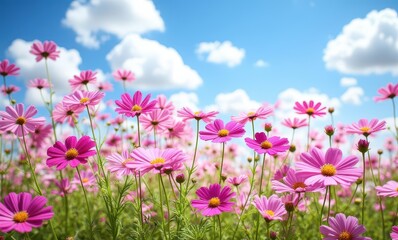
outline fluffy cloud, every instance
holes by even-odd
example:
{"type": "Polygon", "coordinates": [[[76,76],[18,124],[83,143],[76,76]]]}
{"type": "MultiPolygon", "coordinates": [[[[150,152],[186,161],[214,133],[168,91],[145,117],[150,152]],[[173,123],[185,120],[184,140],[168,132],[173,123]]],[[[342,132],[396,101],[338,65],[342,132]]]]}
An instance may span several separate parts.
{"type": "Polygon", "coordinates": [[[137,79],[134,83],[134,86],[142,89],[171,89],[175,88],[188,89],[194,89],[202,84],[202,79],[196,71],[184,64],[183,59],[175,49],[167,47],[154,40],[145,39],[137,35],[127,35],[120,43],[114,47],[106,57],[113,70],[120,68],[128,69],[134,72],[137,79]]]}
{"type": "MultiPolygon", "coordinates": [[[[59,47],[60,53],[60,57],[55,61],[49,60],[48,64],[50,76],[53,83],[55,93],[58,98],[65,94],[69,93],[71,89],[68,80],[80,72],[78,66],[82,61],[79,53],[77,50],[73,49],[68,50],[62,47],[59,47]]],[[[35,57],[29,52],[30,48],[33,43],[20,39],[15,39],[8,49],[8,55],[14,59],[16,65],[21,68],[19,77],[23,79],[26,85],[29,80],[36,78],[47,78],[44,61],[38,62],[35,61],[35,57]]],[[[26,100],[30,102],[33,98],[32,95],[36,96],[34,103],[39,104],[42,102],[35,91],[27,91],[26,96],[27,96],[26,100]]]]}
{"type": "Polygon", "coordinates": [[[88,47],[98,48],[101,41],[103,41],[108,37],[100,33],[106,33],[115,35],[120,38],[125,36],[130,33],[140,34],[155,30],[164,31],[165,28],[164,23],[158,11],[152,1],[144,0],[92,0],[85,2],[74,0],[67,11],[65,19],[63,19],[63,24],[73,29],[77,33],[76,41],[88,47]]]}
{"type": "Polygon", "coordinates": [[[337,70],[343,73],[358,74],[369,74],[373,73],[380,74],[390,72],[394,74],[398,74],[398,21],[397,12],[392,9],[386,9],[379,11],[371,11],[364,19],[358,18],[353,20],[343,28],[343,31],[334,39],[329,41],[324,52],[323,58],[327,68],[337,70]]]}
{"type": "Polygon", "coordinates": [[[237,114],[241,112],[245,112],[254,111],[258,109],[262,104],[254,100],[250,99],[249,95],[242,89],[238,89],[234,91],[229,93],[221,93],[216,96],[215,100],[215,104],[207,107],[206,110],[216,110],[222,113],[229,114],[237,114]]]}
{"type": "Polygon", "coordinates": [[[173,106],[174,105],[176,110],[178,110],[184,107],[187,107],[194,111],[198,110],[198,106],[197,105],[199,101],[197,94],[192,92],[189,93],[185,92],[180,92],[170,96],[169,100],[173,102],[173,106]]]}
{"type": "Polygon", "coordinates": [[[265,68],[269,66],[269,63],[261,59],[260,59],[256,61],[254,65],[256,67],[261,68],[265,68]]]}
{"type": "Polygon", "coordinates": [[[245,55],[245,50],[242,48],[238,48],[232,45],[230,41],[219,42],[218,40],[214,42],[201,42],[197,48],[196,52],[201,58],[205,57],[208,62],[219,64],[225,64],[229,67],[235,67],[241,63],[245,55]]]}
{"type": "Polygon", "coordinates": [[[355,86],[353,87],[349,87],[341,97],[342,102],[355,105],[361,105],[362,103],[362,99],[364,95],[364,91],[361,87],[355,86]]]}
{"type": "Polygon", "coordinates": [[[357,79],[354,78],[344,77],[342,79],[341,77],[340,84],[343,87],[348,87],[355,86],[357,83],[357,79]]]}

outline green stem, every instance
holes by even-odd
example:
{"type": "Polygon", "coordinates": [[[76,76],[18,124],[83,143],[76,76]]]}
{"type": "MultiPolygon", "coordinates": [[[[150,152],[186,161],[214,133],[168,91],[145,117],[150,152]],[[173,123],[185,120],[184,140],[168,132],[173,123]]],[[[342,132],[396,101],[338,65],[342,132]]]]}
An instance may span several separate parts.
{"type": "Polygon", "coordinates": [[[163,206],[162,186],[162,184],[161,175],[159,172],[158,177],[159,195],[160,201],[159,205],[161,218],[163,234],[164,234],[164,238],[167,239],[167,235],[168,236],[166,231],[164,215],[163,206]]]}
{"type": "Polygon", "coordinates": [[[185,191],[185,196],[188,193],[190,181],[191,176],[194,171],[196,157],[197,155],[198,144],[199,136],[199,120],[197,120],[196,125],[196,139],[195,143],[194,154],[192,163],[191,167],[188,171],[188,176],[185,191]]]}
{"type": "Polygon", "coordinates": [[[221,240],[222,238],[222,228],[221,219],[220,215],[217,215],[217,217],[219,225],[219,239],[221,240]]]}
{"type": "Polygon", "coordinates": [[[327,222],[329,222],[330,211],[331,207],[331,200],[332,186],[330,185],[328,186],[329,190],[329,196],[328,207],[327,222]]]}
{"type": "Polygon", "coordinates": [[[161,174],[159,174],[160,176],[161,183],[165,198],[166,205],[168,213],[168,219],[167,217],[168,222],[167,223],[168,235],[169,237],[167,238],[171,239],[170,226],[170,218],[171,220],[170,209],[169,202],[167,194],[163,180],[163,177],[162,179],[161,174]]]}
{"type": "Polygon", "coordinates": [[[92,221],[90,207],[87,196],[86,190],[84,186],[78,166],[76,166],[76,168],[80,182],[81,186],[83,190],[85,200],[87,211],[89,223],[90,237],[92,240],[93,238],[93,236],[92,221]]]}
{"type": "Polygon", "coordinates": [[[93,139],[95,143],[97,157],[98,159],[98,163],[100,167],[101,171],[102,169],[102,173],[104,177],[105,179],[106,177],[106,175],[103,164],[100,154],[100,150],[97,142],[93,124],[92,119],[88,105],[86,105],[86,108],[89,119],[90,125],[91,130],[93,139]]]}
{"type": "Polygon", "coordinates": [[[137,128],[138,142],[138,146],[136,147],[140,147],[141,145],[141,141],[140,130],[140,126],[139,115],[136,115],[137,124],[137,128]]]}
{"type": "Polygon", "coordinates": [[[321,210],[320,215],[319,225],[322,225],[322,217],[324,208],[326,201],[327,196],[329,188],[327,186],[324,199],[321,210]]]}
{"type": "Polygon", "coordinates": [[[366,197],[365,189],[366,175],[365,177],[366,172],[365,163],[365,153],[362,153],[363,165],[363,169],[362,186],[362,206],[361,213],[362,211],[361,220],[361,224],[364,225],[364,218],[365,202],[365,195],[366,197]]]}
{"type": "Polygon", "coordinates": [[[259,191],[258,195],[260,196],[262,192],[262,187],[263,179],[265,164],[265,154],[266,156],[265,152],[263,155],[262,168],[260,178],[259,191]]]}
{"type": "MultiPolygon", "coordinates": [[[[6,95],[8,96],[10,105],[14,105],[12,103],[11,94],[6,93],[8,94],[6,95]]],[[[4,87],[6,91],[6,78],[3,74],[3,77],[4,87]]]]}
{"type": "Polygon", "coordinates": [[[223,168],[224,156],[225,146],[225,142],[223,142],[222,145],[221,161],[221,163],[219,177],[219,184],[223,183],[222,182],[222,172],[223,168]]]}
{"type": "Polygon", "coordinates": [[[345,208],[343,212],[347,212],[346,211],[351,204],[352,201],[355,196],[356,193],[359,187],[359,184],[357,184],[355,189],[348,203],[348,204],[345,208]]]}
{"type": "Polygon", "coordinates": [[[307,147],[306,151],[308,152],[310,145],[310,124],[311,116],[308,116],[308,124],[307,139],[307,147]]]}

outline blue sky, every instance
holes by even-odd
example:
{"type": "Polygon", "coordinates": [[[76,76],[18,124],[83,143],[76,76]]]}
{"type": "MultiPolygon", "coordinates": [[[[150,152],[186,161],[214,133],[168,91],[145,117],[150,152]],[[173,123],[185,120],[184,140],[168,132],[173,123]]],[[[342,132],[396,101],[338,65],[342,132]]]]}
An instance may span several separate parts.
{"type": "MultiPolygon", "coordinates": [[[[391,103],[374,103],[372,99],[377,95],[377,89],[397,80],[398,58],[384,59],[385,53],[398,53],[398,48],[382,40],[369,42],[364,48],[359,40],[373,40],[382,35],[390,37],[389,41],[398,45],[398,30],[397,3],[393,1],[305,1],[301,0],[277,1],[221,1],[202,0],[198,1],[155,1],[144,4],[142,0],[118,1],[122,7],[129,10],[123,11],[107,0],[83,1],[78,2],[43,0],[37,1],[3,0],[0,19],[3,23],[0,41],[0,59],[8,58],[11,62],[18,63],[29,57],[20,52],[23,47],[34,40],[53,40],[76,58],[57,70],[54,66],[52,73],[62,85],[80,70],[101,69],[106,80],[114,84],[115,91],[107,94],[107,99],[118,99],[123,88],[108,75],[120,64],[142,70],[142,78],[154,83],[139,82],[132,84],[130,92],[141,88],[147,93],[171,95],[180,102],[207,109],[217,108],[226,115],[237,115],[238,111],[246,112],[264,102],[275,103],[279,98],[285,105],[281,116],[293,109],[294,100],[309,100],[313,97],[324,100],[327,106],[337,105],[338,114],[335,119],[347,123],[355,122],[362,118],[388,118],[392,116],[391,103]],[[190,69],[184,81],[176,83],[178,76],[172,80],[168,72],[175,68],[178,74],[183,67],[190,69]],[[117,45],[122,45],[127,49],[131,49],[131,53],[119,52],[111,59],[107,58],[117,45]],[[333,42],[339,35],[343,41],[327,50],[328,43],[333,42]],[[76,14],[68,18],[67,11],[71,12],[85,9],[89,14],[76,14]],[[348,86],[341,86],[341,78],[354,78],[348,86]],[[145,59],[150,56],[145,66],[136,63],[137,58],[145,59]],[[353,19],[358,19],[362,27],[351,25],[353,19]],[[353,50],[354,57],[342,57],[345,53],[353,50]],[[254,64],[259,60],[265,61],[265,66],[259,67],[254,64]],[[158,68],[163,74],[147,73],[158,68]],[[333,57],[325,61],[326,51],[333,57]],[[15,45],[15,39],[21,39],[20,45],[15,45]],[[136,44],[134,49],[130,44],[133,38],[136,44]],[[359,33],[358,42],[352,37],[359,33]],[[84,40],[75,41],[78,35],[84,40]],[[198,53],[202,42],[202,54],[198,53]],[[210,54],[214,54],[214,59],[210,60],[210,54]],[[367,15],[374,10],[373,16],[367,15]],[[349,29],[345,34],[343,29],[349,29]]],[[[33,74],[21,74],[13,84],[22,86],[33,74]]],[[[32,102],[23,91],[16,95],[17,99],[32,102]]],[[[42,75],[36,64],[31,72],[42,75]]]]}

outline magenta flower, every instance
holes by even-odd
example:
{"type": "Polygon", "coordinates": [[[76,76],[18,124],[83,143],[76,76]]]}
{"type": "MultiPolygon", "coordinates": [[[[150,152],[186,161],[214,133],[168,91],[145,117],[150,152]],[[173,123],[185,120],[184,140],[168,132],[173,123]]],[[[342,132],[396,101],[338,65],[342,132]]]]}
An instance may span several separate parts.
{"type": "Polygon", "coordinates": [[[99,104],[105,94],[103,92],[97,91],[84,91],[76,90],[76,91],[69,95],[65,96],[62,102],[65,106],[70,106],[74,111],[79,112],[83,111],[86,106],[93,107],[99,104]]]}
{"type": "Polygon", "coordinates": [[[262,197],[256,196],[253,202],[253,204],[257,209],[266,221],[269,222],[275,220],[282,220],[283,215],[287,214],[287,212],[283,203],[279,197],[275,195],[273,195],[268,198],[265,196],[260,196],[262,197]]]}
{"type": "Polygon", "coordinates": [[[47,152],[48,158],[46,162],[48,167],[57,166],[57,170],[63,169],[69,164],[73,168],[77,167],[79,164],[83,164],[87,163],[87,158],[92,156],[96,154],[96,151],[92,149],[97,145],[92,141],[90,137],[86,136],[81,137],[77,142],[76,136],[70,136],[65,140],[65,144],[59,141],[57,141],[52,147],[48,148],[47,152]]]}
{"type": "Polygon", "coordinates": [[[34,132],[37,126],[44,124],[45,120],[43,117],[35,118],[31,118],[37,113],[37,109],[33,106],[29,106],[24,113],[24,105],[19,103],[14,106],[15,107],[9,106],[6,107],[6,111],[0,111],[0,131],[9,131],[15,133],[19,138],[30,133],[34,132]]]}
{"type": "Polygon", "coordinates": [[[317,148],[313,148],[309,153],[305,152],[300,155],[301,162],[296,162],[297,174],[298,177],[306,178],[305,183],[307,185],[321,183],[325,186],[342,184],[340,185],[349,185],[357,180],[362,174],[360,169],[355,167],[359,160],[356,156],[349,156],[342,160],[342,150],[335,148],[329,148],[324,156],[321,150],[317,148]]]}
{"type": "Polygon", "coordinates": [[[147,131],[151,131],[154,129],[158,132],[164,132],[169,127],[172,122],[172,117],[168,111],[166,110],[155,109],[141,116],[140,120],[142,124],[142,125],[147,131]]]}
{"type": "Polygon", "coordinates": [[[192,200],[191,203],[192,207],[196,208],[201,212],[203,216],[213,216],[218,215],[224,212],[232,212],[234,203],[229,200],[237,195],[233,192],[231,192],[231,189],[228,185],[221,189],[221,185],[217,184],[213,184],[208,187],[202,187],[197,190],[196,193],[200,200],[192,200]]]}
{"type": "Polygon", "coordinates": [[[292,193],[311,192],[315,192],[320,191],[324,188],[322,184],[320,183],[316,183],[313,185],[309,185],[305,184],[305,178],[301,177],[298,177],[296,171],[293,169],[289,168],[286,177],[283,178],[283,181],[272,180],[272,189],[277,193],[283,193],[287,192],[292,193]]]}
{"type": "Polygon", "coordinates": [[[288,142],[287,138],[282,138],[275,136],[268,138],[264,132],[259,132],[255,134],[255,139],[247,138],[245,138],[245,141],[248,147],[254,150],[259,154],[261,154],[266,153],[273,156],[277,154],[278,153],[284,152],[290,148],[289,141],[288,142]]]}
{"type": "Polygon", "coordinates": [[[366,137],[372,134],[373,133],[378,132],[385,129],[386,122],[384,121],[379,122],[379,120],[375,119],[373,119],[369,121],[366,119],[360,119],[358,123],[354,123],[351,125],[346,127],[346,133],[357,134],[361,134],[365,136],[366,137]]]}
{"type": "Polygon", "coordinates": [[[240,113],[239,116],[232,116],[231,119],[232,120],[239,123],[244,125],[249,121],[253,121],[257,119],[265,119],[270,116],[273,112],[273,108],[270,106],[261,106],[261,107],[256,110],[258,111],[246,113],[240,113]]]}
{"type": "Polygon", "coordinates": [[[394,240],[398,240],[398,226],[393,226],[392,228],[392,232],[390,234],[391,239],[394,240]]]}
{"type": "Polygon", "coordinates": [[[19,74],[19,72],[20,68],[16,67],[15,64],[9,64],[9,61],[6,59],[0,62],[0,75],[2,75],[4,77],[11,75],[9,76],[15,76],[19,74]]]}
{"type": "Polygon", "coordinates": [[[241,176],[233,177],[228,177],[226,181],[228,183],[237,187],[238,186],[244,182],[248,179],[247,175],[239,175],[241,176]]]}
{"type": "Polygon", "coordinates": [[[210,123],[205,126],[206,130],[201,131],[199,132],[200,136],[201,139],[206,141],[210,140],[215,143],[223,143],[228,141],[232,139],[233,138],[237,138],[243,136],[245,132],[243,125],[234,121],[230,121],[225,126],[224,123],[221,119],[217,119],[212,123],[210,123]]]}
{"type": "Polygon", "coordinates": [[[315,116],[322,116],[326,114],[326,111],[323,111],[327,108],[325,107],[321,108],[321,103],[319,102],[316,104],[313,103],[315,102],[311,100],[308,104],[306,101],[301,102],[303,103],[301,104],[298,102],[295,103],[294,110],[296,110],[296,113],[301,114],[306,114],[315,118],[315,116]]]}
{"type": "Polygon", "coordinates": [[[157,102],[156,100],[149,101],[151,96],[149,93],[142,101],[142,94],[140,91],[136,91],[132,99],[131,96],[127,93],[125,93],[121,95],[121,100],[116,100],[115,102],[118,107],[116,110],[119,114],[123,114],[128,117],[131,117],[138,116],[143,113],[149,112],[155,109],[155,106],[157,102]]]}
{"type": "Polygon", "coordinates": [[[185,121],[193,119],[198,120],[196,121],[202,120],[206,123],[210,123],[215,117],[218,113],[217,111],[213,111],[206,113],[199,111],[194,112],[190,109],[186,107],[183,107],[183,108],[177,111],[177,116],[182,118],[183,121],[185,121]]]}
{"type": "Polygon", "coordinates": [[[285,126],[293,129],[297,129],[306,126],[308,126],[307,119],[303,119],[295,118],[292,119],[288,118],[289,119],[284,119],[281,124],[285,126]]]}
{"type": "Polygon", "coordinates": [[[377,194],[378,196],[387,197],[398,197],[398,190],[397,192],[398,186],[398,182],[394,181],[390,180],[392,181],[388,181],[385,185],[381,186],[377,186],[376,188],[377,194]]]}
{"type": "Polygon", "coordinates": [[[34,43],[33,44],[31,47],[30,53],[36,56],[36,61],[38,62],[42,60],[44,58],[46,61],[48,57],[49,58],[55,61],[59,56],[60,51],[57,51],[57,45],[52,41],[44,41],[44,43],[38,41],[34,43]]]}
{"type": "Polygon", "coordinates": [[[77,189],[76,185],[72,184],[71,186],[69,179],[68,178],[64,178],[60,181],[59,182],[56,178],[54,181],[55,181],[54,183],[58,189],[58,191],[56,190],[52,191],[52,194],[56,194],[62,196],[60,197],[65,197],[65,195],[67,195],[71,193],[77,189]]]}
{"type": "Polygon", "coordinates": [[[135,174],[135,170],[126,166],[127,163],[133,161],[134,159],[130,156],[130,152],[126,150],[121,153],[122,154],[114,153],[106,157],[107,163],[106,162],[108,168],[110,172],[114,172],[119,176],[134,174],[135,174]]]}
{"type": "Polygon", "coordinates": [[[2,85],[1,87],[1,91],[5,97],[6,96],[9,95],[15,92],[19,92],[20,90],[20,88],[14,85],[7,85],[9,86],[2,85]]]}
{"type": "Polygon", "coordinates": [[[44,220],[48,220],[52,218],[54,214],[51,206],[45,206],[47,202],[46,198],[42,196],[37,196],[32,199],[32,195],[26,192],[18,193],[10,192],[4,199],[4,204],[0,202],[0,231],[5,232],[16,231],[22,233],[31,232],[33,228],[37,228],[42,226],[44,220]]]}
{"type": "Polygon", "coordinates": [[[389,83],[385,88],[380,88],[378,91],[378,93],[381,95],[374,98],[374,101],[379,102],[379,101],[383,101],[388,99],[392,99],[398,96],[398,83],[397,83],[394,85],[393,83],[389,83]]]}
{"type": "Polygon", "coordinates": [[[157,173],[163,169],[161,168],[169,168],[169,169],[174,167],[179,168],[181,163],[185,161],[186,157],[181,150],[176,149],[172,148],[164,149],[164,150],[156,148],[152,149],[146,149],[141,147],[134,149],[130,156],[135,161],[130,161],[125,164],[127,168],[135,169],[136,171],[140,171],[142,175],[149,171],[153,170],[157,173]]]}
{"type": "Polygon", "coordinates": [[[324,225],[320,226],[320,231],[324,236],[323,240],[330,240],[334,239],[339,240],[371,240],[371,238],[365,237],[360,236],[366,232],[366,228],[362,225],[358,224],[358,219],[352,216],[346,217],[344,213],[339,213],[334,217],[329,217],[329,226],[324,225]]]}
{"type": "Polygon", "coordinates": [[[135,76],[134,73],[129,70],[118,69],[113,73],[113,77],[117,80],[128,82],[131,82],[135,80],[135,76]]]}
{"type": "Polygon", "coordinates": [[[38,90],[43,89],[50,88],[50,85],[47,79],[37,78],[36,78],[32,80],[31,79],[28,85],[28,87],[35,88],[40,89],[38,90]]]}
{"type": "Polygon", "coordinates": [[[88,85],[89,84],[95,84],[97,79],[96,75],[97,73],[90,70],[86,70],[88,71],[81,71],[79,76],[76,75],[75,74],[73,79],[69,79],[69,82],[73,90],[84,89],[84,87],[88,85]]]}

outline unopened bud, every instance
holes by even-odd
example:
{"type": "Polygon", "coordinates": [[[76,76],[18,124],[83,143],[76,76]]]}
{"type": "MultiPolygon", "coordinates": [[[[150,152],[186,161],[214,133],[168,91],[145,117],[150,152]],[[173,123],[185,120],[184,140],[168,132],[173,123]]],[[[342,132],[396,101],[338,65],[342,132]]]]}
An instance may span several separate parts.
{"type": "Polygon", "coordinates": [[[332,125],[327,125],[329,126],[325,126],[324,130],[325,130],[326,135],[330,136],[334,136],[333,135],[335,131],[335,130],[332,125]]]}
{"type": "Polygon", "coordinates": [[[383,150],[381,149],[380,149],[376,152],[380,155],[384,154],[383,153],[383,150]]]}
{"type": "Polygon", "coordinates": [[[270,123],[265,123],[264,128],[264,129],[266,132],[270,132],[272,129],[272,124],[270,123]]]}
{"type": "Polygon", "coordinates": [[[334,107],[329,107],[328,110],[328,111],[331,115],[335,110],[334,107]]]}
{"type": "Polygon", "coordinates": [[[274,240],[277,239],[277,233],[273,231],[271,231],[270,233],[270,237],[269,235],[270,239],[274,240]]]}
{"type": "Polygon", "coordinates": [[[293,153],[294,152],[296,151],[296,146],[293,144],[291,144],[289,148],[289,151],[293,153]]]}
{"type": "Polygon", "coordinates": [[[367,140],[361,139],[360,141],[359,139],[357,146],[357,150],[362,153],[366,153],[369,149],[369,142],[367,140]]]}
{"type": "Polygon", "coordinates": [[[176,176],[176,182],[181,184],[181,183],[185,182],[185,175],[182,173],[176,176]]]}
{"type": "Polygon", "coordinates": [[[291,212],[294,211],[294,207],[295,209],[293,202],[287,202],[283,205],[285,205],[285,208],[287,212],[291,212]]]}

